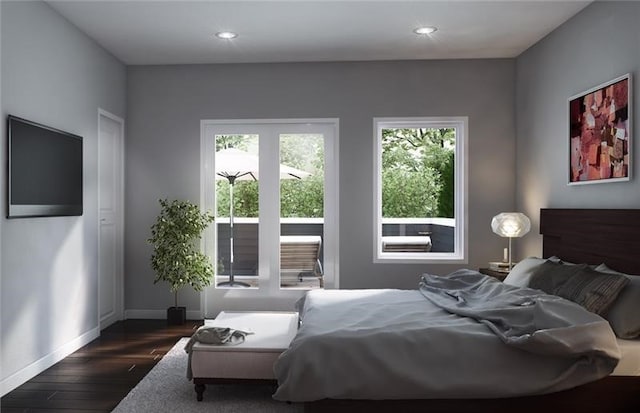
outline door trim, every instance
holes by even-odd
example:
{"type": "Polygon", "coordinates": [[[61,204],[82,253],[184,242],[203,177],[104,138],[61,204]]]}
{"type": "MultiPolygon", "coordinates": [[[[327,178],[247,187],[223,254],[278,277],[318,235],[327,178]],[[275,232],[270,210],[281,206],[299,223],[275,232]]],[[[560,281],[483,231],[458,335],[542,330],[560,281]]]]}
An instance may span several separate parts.
{"type": "Polygon", "coordinates": [[[115,248],[117,257],[116,270],[116,278],[115,282],[116,294],[115,311],[105,318],[101,318],[100,301],[101,294],[100,287],[100,257],[101,253],[100,228],[100,211],[101,199],[100,191],[98,188],[98,210],[96,226],[97,227],[98,249],[98,263],[97,302],[98,304],[97,319],[100,330],[115,322],[123,319],[124,315],[124,204],[125,184],[124,145],[125,141],[124,130],[124,119],[98,107],[98,130],[97,157],[97,180],[99,186],[100,178],[100,165],[101,159],[99,139],[100,139],[102,118],[107,118],[119,124],[120,127],[118,148],[119,162],[118,168],[120,172],[119,183],[119,190],[117,196],[117,204],[118,212],[117,216],[114,220],[116,223],[116,246],[115,248]]]}

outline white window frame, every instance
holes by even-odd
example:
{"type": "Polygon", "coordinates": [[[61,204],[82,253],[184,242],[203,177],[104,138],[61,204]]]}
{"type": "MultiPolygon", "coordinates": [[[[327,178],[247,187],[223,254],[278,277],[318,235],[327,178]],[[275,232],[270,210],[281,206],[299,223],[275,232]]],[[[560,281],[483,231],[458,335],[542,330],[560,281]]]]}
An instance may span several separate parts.
{"type": "MultiPolygon", "coordinates": [[[[325,149],[324,241],[324,289],[338,288],[339,284],[338,196],[339,192],[339,167],[338,145],[339,120],[335,118],[313,119],[249,119],[201,120],[201,210],[215,210],[215,179],[215,136],[223,134],[260,134],[260,174],[259,197],[260,206],[258,288],[223,288],[209,287],[203,295],[203,311],[206,315],[208,297],[222,301],[226,298],[261,297],[289,298],[303,295],[307,291],[303,289],[280,289],[279,264],[280,213],[279,208],[280,192],[278,138],[281,133],[323,133],[325,149]],[[278,141],[278,146],[269,142],[278,141]],[[279,202],[272,202],[275,196],[279,202]],[[279,274],[272,278],[270,274],[279,274]]],[[[216,225],[211,225],[204,232],[202,246],[206,254],[216,261],[216,225]]]]}
{"type": "Polygon", "coordinates": [[[374,263],[429,263],[466,264],[468,260],[468,232],[467,228],[468,210],[468,190],[467,186],[468,176],[468,134],[468,117],[428,117],[384,118],[380,117],[373,120],[374,138],[374,197],[373,201],[374,211],[374,230],[373,251],[374,263]],[[455,210],[454,253],[432,252],[419,253],[382,252],[382,130],[391,128],[456,128],[456,140],[454,160],[455,210]]]}

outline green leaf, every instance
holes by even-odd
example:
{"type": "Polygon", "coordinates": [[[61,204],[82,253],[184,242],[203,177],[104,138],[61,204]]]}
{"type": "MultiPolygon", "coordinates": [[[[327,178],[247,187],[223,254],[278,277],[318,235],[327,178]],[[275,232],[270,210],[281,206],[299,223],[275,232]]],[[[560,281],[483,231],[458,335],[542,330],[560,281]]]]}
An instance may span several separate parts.
{"type": "Polygon", "coordinates": [[[170,201],[161,199],[159,202],[161,206],[161,210],[155,222],[151,228],[151,237],[147,240],[153,247],[153,252],[151,256],[151,266],[156,274],[154,284],[160,281],[165,281],[170,283],[172,293],[186,286],[192,286],[197,292],[209,285],[214,275],[214,269],[208,257],[199,251],[199,242],[203,232],[214,220],[214,216],[208,212],[202,213],[197,205],[188,201],[176,200],[170,201]]]}

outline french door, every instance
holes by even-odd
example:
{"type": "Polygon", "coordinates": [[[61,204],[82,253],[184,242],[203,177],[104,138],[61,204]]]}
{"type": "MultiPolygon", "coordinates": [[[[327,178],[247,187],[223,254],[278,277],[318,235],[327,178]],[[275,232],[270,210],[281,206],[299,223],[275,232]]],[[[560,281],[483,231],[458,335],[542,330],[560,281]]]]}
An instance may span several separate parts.
{"type": "Polygon", "coordinates": [[[205,313],[222,304],[228,296],[263,298],[267,301],[298,297],[308,288],[336,288],[338,283],[338,121],[334,119],[310,119],[284,120],[203,120],[201,127],[201,191],[204,209],[214,212],[217,221],[206,230],[203,247],[216,266],[216,279],[205,295],[214,299],[215,305],[205,305],[205,313]]]}

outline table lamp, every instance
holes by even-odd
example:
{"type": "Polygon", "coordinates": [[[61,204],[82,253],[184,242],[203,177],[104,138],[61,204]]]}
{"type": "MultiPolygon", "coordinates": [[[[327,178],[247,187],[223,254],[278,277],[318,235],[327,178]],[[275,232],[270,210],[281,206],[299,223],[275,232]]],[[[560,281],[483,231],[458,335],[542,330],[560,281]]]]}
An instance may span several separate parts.
{"type": "Polygon", "coordinates": [[[521,237],[530,231],[530,219],[524,214],[516,212],[504,212],[492,217],[491,226],[493,232],[503,237],[509,237],[508,250],[509,271],[512,269],[512,250],[511,239],[515,237],[521,237]]]}

